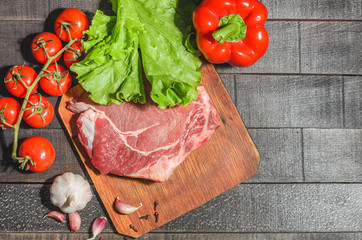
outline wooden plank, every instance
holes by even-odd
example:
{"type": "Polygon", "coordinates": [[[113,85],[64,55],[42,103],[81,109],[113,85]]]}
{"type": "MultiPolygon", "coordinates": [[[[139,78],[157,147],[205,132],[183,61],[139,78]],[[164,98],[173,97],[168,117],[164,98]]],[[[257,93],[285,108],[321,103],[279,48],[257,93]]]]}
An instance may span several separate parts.
{"type": "Polygon", "coordinates": [[[160,184],[140,179],[122,178],[109,174],[100,174],[91,163],[89,158],[77,136],[76,115],[66,109],[66,103],[84,92],[80,85],[72,89],[63,97],[59,107],[59,113],[72,139],[106,209],[119,233],[134,237],[138,237],[162,225],[199,206],[231,188],[255,175],[259,164],[259,155],[239,115],[220,78],[211,64],[205,64],[202,68],[202,83],[207,91],[221,121],[220,126],[206,143],[201,147],[192,152],[183,163],[173,173],[167,182],[160,184]],[[119,219],[119,215],[114,210],[114,200],[116,196],[123,196],[124,201],[132,203],[142,202],[144,206],[138,214],[144,215],[152,211],[154,201],[161,200],[163,206],[158,211],[161,216],[157,222],[150,222],[142,225],[138,219],[140,215],[132,214],[119,219]],[[130,222],[134,223],[139,232],[136,232],[128,227],[130,222]],[[124,189],[131,189],[125,193],[124,189]],[[187,199],[186,202],[180,199],[187,199]]]}
{"type": "Polygon", "coordinates": [[[0,131],[1,142],[0,155],[0,183],[9,182],[52,182],[54,176],[59,175],[65,172],[69,171],[83,175],[82,169],[80,165],[80,161],[75,154],[74,150],[71,145],[64,130],[60,129],[21,129],[19,132],[19,137],[20,141],[24,140],[28,137],[33,136],[42,136],[48,139],[54,146],[56,153],[56,157],[52,166],[47,170],[41,173],[27,173],[18,170],[18,165],[14,165],[11,161],[11,157],[13,138],[13,134],[11,130],[0,131]]]}
{"type": "MultiPolygon", "coordinates": [[[[262,1],[268,10],[268,19],[272,20],[277,19],[298,19],[303,20],[307,19],[330,20],[362,20],[362,4],[361,0],[338,0],[330,1],[326,0],[318,1],[307,0],[303,1],[294,1],[280,0],[268,1],[264,0],[262,1]]],[[[0,20],[42,20],[47,18],[48,9],[51,13],[57,10],[72,7],[78,8],[90,13],[94,13],[96,9],[100,9],[109,12],[111,11],[110,3],[108,1],[100,0],[86,0],[84,1],[70,0],[50,1],[50,3],[46,0],[39,0],[26,2],[19,0],[14,1],[10,0],[2,0],[0,3],[0,20]],[[18,6],[16,8],[11,6],[18,6]]]]}
{"type": "Polygon", "coordinates": [[[362,129],[303,129],[304,143],[304,148],[305,176],[307,182],[362,182],[362,149],[361,145],[362,141],[362,129]]]}
{"type": "MultiPolygon", "coordinates": [[[[257,175],[247,182],[261,182],[265,183],[270,182],[299,182],[303,180],[302,175],[301,137],[299,129],[250,129],[249,131],[260,153],[261,161],[257,175]]],[[[79,164],[78,156],[71,147],[66,135],[63,130],[29,129],[23,129],[19,131],[21,139],[34,135],[40,135],[48,138],[54,145],[57,152],[57,156],[53,166],[44,173],[30,174],[25,174],[19,171],[10,163],[0,167],[0,182],[35,182],[39,183],[46,182],[52,182],[53,176],[61,174],[66,171],[71,171],[82,175],[82,170],[79,164]]],[[[4,131],[2,138],[3,147],[0,151],[0,155],[3,161],[8,161],[11,150],[7,147],[11,145],[13,140],[11,131],[4,131]]]]}
{"type": "Polygon", "coordinates": [[[30,1],[16,0],[0,0],[0,20],[45,20],[47,17],[49,9],[49,0],[34,0],[30,1]]]}
{"type": "Polygon", "coordinates": [[[345,113],[345,127],[350,128],[362,128],[362,77],[360,76],[347,76],[345,77],[344,78],[344,91],[345,113]]]}
{"type": "Polygon", "coordinates": [[[59,0],[57,1],[50,1],[49,8],[51,13],[49,17],[49,18],[53,19],[57,19],[56,18],[60,12],[66,8],[77,8],[81,10],[87,15],[89,19],[91,19],[97,9],[101,9],[104,13],[109,15],[114,14],[112,11],[111,6],[112,6],[110,2],[105,0],[81,0],[83,1],[75,0],[59,0]]]}
{"type": "Polygon", "coordinates": [[[315,19],[322,20],[362,20],[362,0],[321,0],[317,1],[311,0],[296,1],[284,0],[262,0],[261,2],[267,7],[268,11],[268,19],[290,19],[311,20],[315,19]]]}
{"type": "MultiPolygon", "coordinates": [[[[142,240],[227,240],[299,240],[332,240],[330,239],[339,240],[358,240],[362,239],[362,233],[150,233],[137,239],[142,240]]],[[[31,232],[27,233],[0,233],[0,239],[5,240],[46,240],[50,239],[55,240],[83,240],[89,237],[90,235],[86,233],[36,233],[31,232]]],[[[130,238],[123,238],[116,234],[102,232],[100,236],[108,240],[130,240],[130,238]]]]}
{"type": "MultiPolygon", "coordinates": [[[[0,184],[0,192],[2,197],[0,200],[0,205],[3,209],[0,213],[0,232],[4,232],[8,231],[19,232],[33,231],[40,232],[49,232],[53,231],[62,232],[70,232],[67,222],[62,223],[50,218],[43,218],[44,215],[50,211],[54,210],[59,211],[59,209],[50,202],[50,195],[49,190],[51,184],[0,184]]],[[[79,211],[82,222],[79,232],[88,232],[93,222],[97,217],[104,216],[108,217],[97,200],[96,193],[92,186],[93,197],[84,210],[79,211]]],[[[112,231],[111,225],[107,223],[105,230],[109,232],[112,231]]]]}
{"type": "Polygon", "coordinates": [[[301,73],[336,74],[362,74],[362,43],[361,39],[362,25],[360,22],[300,22],[301,30],[301,73]]]}
{"type": "Polygon", "coordinates": [[[236,102],[235,99],[235,76],[230,74],[221,74],[220,77],[225,87],[228,92],[230,97],[234,103],[236,102]]]}
{"type": "MultiPolygon", "coordinates": [[[[261,163],[256,176],[247,181],[249,182],[298,182],[302,181],[302,167],[301,144],[300,129],[250,129],[249,131],[260,153],[261,159],[261,163]]],[[[53,176],[61,174],[66,171],[71,171],[82,175],[82,170],[79,165],[79,161],[77,156],[71,148],[70,144],[63,130],[51,130],[41,129],[35,130],[27,129],[23,129],[19,131],[21,139],[34,135],[40,135],[48,138],[51,142],[55,143],[55,148],[57,151],[57,156],[53,166],[44,173],[31,174],[27,174],[17,171],[16,167],[10,164],[0,166],[0,182],[35,182],[39,183],[46,182],[51,182],[53,176]]],[[[11,150],[8,146],[10,146],[13,140],[11,131],[4,131],[2,143],[4,147],[0,151],[0,155],[3,161],[8,161],[11,150]]]]}
{"type": "Polygon", "coordinates": [[[260,165],[256,176],[248,180],[247,183],[256,182],[303,182],[303,170],[302,147],[301,129],[249,129],[249,132],[259,151],[261,158],[260,165]]]}
{"type": "Polygon", "coordinates": [[[30,45],[33,38],[39,33],[43,31],[44,27],[44,21],[0,21],[0,29],[2,30],[0,33],[0,65],[1,67],[0,72],[1,76],[4,76],[7,70],[12,66],[18,64],[23,64],[24,61],[32,64],[38,65],[35,60],[32,56],[30,50],[30,45]]]}
{"type": "Polygon", "coordinates": [[[343,86],[341,77],[333,76],[304,76],[290,75],[286,76],[280,75],[276,76],[270,75],[236,75],[236,89],[238,111],[243,118],[247,127],[315,127],[330,128],[343,127],[343,117],[342,90],[343,86]]]}
{"type": "Polygon", "coordinates": [[[187,231],[197,231],[201,229],[204,231],[216,231],[265,232],[328,232],[351,231],[362,231],[362,184],[241,184],[225,194],[193,211],[160,228],[160,230],[166,230],[173,231],[176,229],[187,231]]]}
{"type": "MultiPolygon", "coordinates": [[[[178,232],[228,232],[244,232],[265,233],[288,232],[292,233],[307,232],[362,232],[362,184],[241,184],[236,187],[214,199],[206,204],[154,231],[163,232],[167,231],[178,232]]],[[[49,184],[0,184],[0,208],[0,232],[17,232],[21,233],[32,232],[65,232],[69,231],[65,223],[59,223],[52,219],[42,219],[43,215],[54,208],[49,201],[49,184]]],[[[81,233],[88,233],[92,222],[95,218],[105,214],[105,210],[102,209],[99,198],[93,197],[91,201],[84,209],[79,212],[82,218],[81,233]]],[[[104,232],[114,232],[114,228],[108,224],[104,232]]]]}
{"type": "Polygon", "coordinates": [[[295,73],[299,72],[299,52],[298,26],[299,22],[275,21],[274,22],[266,21],[265,27],[269,34],[269,46],[266,54],[253,65],[245,68],[232,67],[227,64],[215,65],[218,72],[221,73],[295,73]]]}

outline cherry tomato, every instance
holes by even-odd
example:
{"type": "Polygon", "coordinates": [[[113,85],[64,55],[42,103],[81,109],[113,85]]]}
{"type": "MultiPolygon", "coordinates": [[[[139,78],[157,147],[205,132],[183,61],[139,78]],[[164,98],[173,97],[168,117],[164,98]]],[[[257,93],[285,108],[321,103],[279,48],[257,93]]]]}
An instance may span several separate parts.
{"type": "Polygon", "coordinates": [[[20,111],[20,105],[15,99],[7,97],[2,97],[4,98],[0,98],[0,127],[3,129],[8,128],[12,128],[8,125],[13,125],[17,122],[20,111]]]}
{"type": "Polygon", "coordinates": [[[52,120],[54,116],[54,110],[53,106],[49,100],[39,94],[34,94],[29,97],[26,107],[27,110],[25,110],[23,115],[23,119],[29,126],[37,128],[43,127],[48,125],[52,120]]]}
{"type": "Polygon", "coordinates": [[[71,65],[74,63],[80,62],[84,57],[85,53],[82,42],[81,41],[77,41],[70,46],[70,48],[65,51],[64,56],[64,62],[67,68],[70,69],[71,65]]]}
{"type": "Polygon", "coordinates": [[[87,30],[89,26],[89,22],[85,14],[80,10],[76,8],[68,8],[61,12],[59,16],[57,18],[54,26],[56,35],[62,40],[66,42],[68,42],[72,39],[79,39],[84,35],[83,31],[87,30]]]}
{"type": "MultiPolygon", "coordinates": [[[[62,44],[60,40],[55,34],[48,32],[43,32],[35,37],[32,42],[31,45],[31,50],[32,54],[37,61],[42,64],[44,64],[47,62],[48,58],[46,54],[46,52],[49,56],[49,57],[53,56],[62,49],[62,44]]],[[[54,60],[59,60],[61,56],[61,54],[54,60]]]]}
{"type": "MultiPolygon", "coordinates": [[[[26,86],[30,86],[35,80],[37,76],[37,75],[36,71],[32,68],[26,65],[17,65],[11,68],[10,68],[6,75],[4,81],[7,89],[13,96],[24,98],[26,94],[27,90],[24,84],[25,82],[26,86]]],[[[36,84],[31,93],[32,94],[37,90],[38,84],[36,84]]]]}
{"type": "Polygon", "coordinates": [[[27,161],[23,162],[21,168],[25,168],[33,172],[42,172],[46,170],[53,164],[55,157],[55,151],[53,146],[50,141],[43,137],[37,136],[32,137],[28,138],[20,145],[19,152],[19,156],[22,158],[27,159],[27,161]]]}
{"type": "Polygon", "coordinates": [[[68,70],[67,70],[63,67],[57,64],[51,64],[46,70],[46,76],[42,77],[39,81],[41,88],[48,94],[54,96],[60,96],[67,92],[71,86],[72,82],[72,78],[68,70]]]}

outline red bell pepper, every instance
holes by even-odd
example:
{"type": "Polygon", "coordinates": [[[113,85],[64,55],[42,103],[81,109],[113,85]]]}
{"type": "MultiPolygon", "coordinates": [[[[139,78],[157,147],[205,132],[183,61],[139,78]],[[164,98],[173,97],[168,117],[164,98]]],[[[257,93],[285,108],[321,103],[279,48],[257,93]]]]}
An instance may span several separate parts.
{"type": "Polygon", "coordinates": [[[268,34],[264,27],[264,24],[267,18],[267,9],[262,3],[256,0],[204,0],[201,4],[195,11],[193,17],[193,21],[196,31],[196,40],[199,49],[207,60],[212,63],[223,63],[227,62],[235,66],[249,66],[255,63],[258,59],[264,55],[267,49],[269,41],[268,34]]]}

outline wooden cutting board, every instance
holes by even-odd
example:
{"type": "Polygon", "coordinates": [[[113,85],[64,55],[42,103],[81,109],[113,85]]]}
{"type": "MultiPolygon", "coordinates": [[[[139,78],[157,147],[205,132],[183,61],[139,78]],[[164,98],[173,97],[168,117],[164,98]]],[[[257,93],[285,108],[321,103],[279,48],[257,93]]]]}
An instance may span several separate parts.
{"type": "Polygon", "coordinates": [[[217,111],[221,121],[221,125],[204,145],[192,152],[165,183],[157,183],[147,180],[126,178],[112,175],[104,175],[94,168],[88,156],[77,138],[76,121],[77,115],[66,109],[66,103],[84,92],[83,88],[79,85],[71,89],[62,97],[59,107],[59,113],[81,158],[106,209],[116,230],[122,234],[133,237],[138,237],[200,206],[233,187],[255,175],[260,161],[260,156],[241,119],[227,91],[212,64],[205,64],[202,68],[202,83],[206,88],[217,111]],[[118,195],[124,202],[136,206],[142,203],[143,205],[138,211],[130,215],[121,215],[115,212],[113,206],[114,200],[118,195]],[[155,221],[154,201],[157,201],[158,222],[155,221]],[[138,218],[147,214],[151,215],[148,220],[138,218]],[[138,231],[131,229],[129,224],[133,224],[138,231]]]}

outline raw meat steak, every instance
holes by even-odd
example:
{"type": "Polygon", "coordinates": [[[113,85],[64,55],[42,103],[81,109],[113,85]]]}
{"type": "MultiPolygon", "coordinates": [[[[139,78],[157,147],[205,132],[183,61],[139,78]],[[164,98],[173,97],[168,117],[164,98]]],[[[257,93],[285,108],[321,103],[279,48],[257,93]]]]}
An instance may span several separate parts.
{"type": "Polygon", "coordinates": [[[199,98],[185,107],[179,106],[168,109],[160,109],[154,103],[138,104],[126,102],[122,104],[100,105],[92,102],[86,93],[68,103],[67,108],[76,113],[80,113],[77,122],[79,140],[85,148],[94,166],[103,174],[111,173],[116,175],[148,179],[159,182],[166,181],[178,165],[185,159],[188,154],[208,140],[219,125],[217,114],[204,87],[199,85],[199,98]]]}

